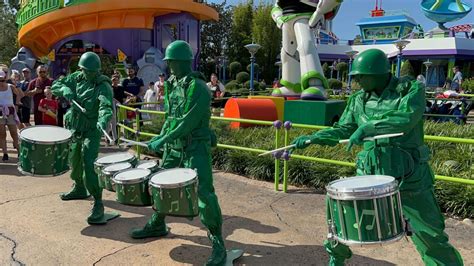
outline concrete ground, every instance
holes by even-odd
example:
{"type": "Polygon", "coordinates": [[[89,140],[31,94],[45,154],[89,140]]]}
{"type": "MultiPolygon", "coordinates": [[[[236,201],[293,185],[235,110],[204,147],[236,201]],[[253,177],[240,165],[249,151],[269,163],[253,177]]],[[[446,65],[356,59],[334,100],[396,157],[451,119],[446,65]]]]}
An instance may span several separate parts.
{"type": "MultiPolygon", "coordinates": [[[[85,221],[91,207],[91,199],[85,200],[62,202],[58,196],[60,192],[68,191],[71,185],[68,174],[50,178],[39,178],[21,175],[17,170],[17,159],[12,149],[10,162],[0,164],[0,265],[173,265],[192,264],[203,265],[211,251],[205,230],[197,218],[192,221],[176,218],[167,219],[171,233],[162,239],[134,240],[127,235],[129,228],[143,226],[152,213],[151,207],[132,207],[118,204],[113,193],[104,190],[106,210],[119,211],[122,216],[103,226],[90,226],[85,221]]],[[[224,231],[227,248],[242,248],[246,254],[236,262],[243,265],[325,265],[328,257],[322,245],[327,233],[324,206],[324,196],[308,189],[290,188],[290,193],[274,192],[272,184],[248,179],[243,177],[217,171],[214,176],[216,190],[219,197],[224,219],[224,231]]],[[[411,241],[405,239],[394,244],[367,248],[354,248],[354,257],[347,262],[351,265],[423,265],[411,241]]],[[[464,258],[466,265],[474,265],[473,241],[474,227],[467,221],[463,222],[447,219],[447,230],[453,245],[457,247],[464,258]]],[[[118,150],[111,148],[102,148],[101,153],[112,153],[118,150]]]]}

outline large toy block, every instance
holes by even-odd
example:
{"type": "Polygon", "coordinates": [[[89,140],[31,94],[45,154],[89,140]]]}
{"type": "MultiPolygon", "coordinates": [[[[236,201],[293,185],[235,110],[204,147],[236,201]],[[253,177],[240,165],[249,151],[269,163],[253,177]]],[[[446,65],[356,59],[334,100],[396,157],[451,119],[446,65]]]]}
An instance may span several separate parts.
{"type": "Polygon", "coordinates": [[[321,101],[293,100],[291,101],[285,101],[284,114],[284,120],[299,124],[301,124],[331,126],[338,121],[342,114],[346,105],[346,101],[335,100],[321,101]]]}

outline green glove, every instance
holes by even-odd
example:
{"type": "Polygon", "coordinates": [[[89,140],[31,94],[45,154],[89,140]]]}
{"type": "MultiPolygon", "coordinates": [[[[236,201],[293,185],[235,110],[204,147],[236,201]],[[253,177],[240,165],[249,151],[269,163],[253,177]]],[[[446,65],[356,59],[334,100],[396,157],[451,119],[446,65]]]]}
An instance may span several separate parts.
{"type": "Polygon", "coordinates": [[[158,135],[154,137],[150,140],[147,142],[151,143],[156,141],[163,137],[162,135],[158,135]]]}
{"type": "Polygon", "coordinates": [[[168,139],[167,137],[159,136],[158,136],[154,138],[155,140],[150,141],[148,145],[148,149],[153,151],[155,152],[159,152],[160,149],[167,143],[168,139]]]}
{"type": "Polygon", "coordinates": [[[351,136],[349,140],[349,143],[347,147],[347,151],[351,151],[353,145],[362,145],[364,141],[363,139],[367,136],[362,128],[358,128],[351,136]]]}
{"type": "Polygon", "coordinates": [[[292,143],[295,147],[297,149],[302,149],[307,148],[311,143],[312,145],[313,137],[314,136],[304,135],[306,136],[301,136],[295,139],[292,143]]]}
{"type": "Polygon", "coordinates": [[[65,86],[61,88],[63,96],[66,100],[70,101],[76,98],[76,96],[74,92],[68,87],[65,86]]]}

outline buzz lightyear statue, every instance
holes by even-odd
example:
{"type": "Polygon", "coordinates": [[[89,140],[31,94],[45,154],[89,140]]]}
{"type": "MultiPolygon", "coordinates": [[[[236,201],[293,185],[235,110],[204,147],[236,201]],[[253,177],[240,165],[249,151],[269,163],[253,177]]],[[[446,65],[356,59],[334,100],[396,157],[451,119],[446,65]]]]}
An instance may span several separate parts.
{"type": "Polygon", "coordinates": [[[334,18],[343,0],[276,0],[274,8],[272,10],[272,17],[278,26],[282,31],[282,48],[281,52],[282,70],[282,78],[280,81],[282,87],[275,89],[272,93],[273,96],[301,96],[302,99],[317,100],[326,100],[325,89],[328,89],[328,83],[323,73],[317,50],[314,34],[311,29],[319,24],[323,25],[334,18]]]}

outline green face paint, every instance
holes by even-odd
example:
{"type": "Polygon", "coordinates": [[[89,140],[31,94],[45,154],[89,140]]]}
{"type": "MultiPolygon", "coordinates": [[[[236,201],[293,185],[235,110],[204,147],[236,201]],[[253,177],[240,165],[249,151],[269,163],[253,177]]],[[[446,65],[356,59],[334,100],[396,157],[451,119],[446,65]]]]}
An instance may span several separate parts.
{"type": "Polygon", "coordinates": [[[88,81],[93,81],[98,77],[99,73],[98,71],[91,71],[84,69],[82,69],[82,72],[84,76],[87,80],[88,81]]]}
{"type": "Polygon", "coordinates": [[[170,68],[172,74],[176,76],[179,79],[191,73],[192,71],[191,66],[191,62],[189,61],[167,60],[168,67],[170,68]]]}

